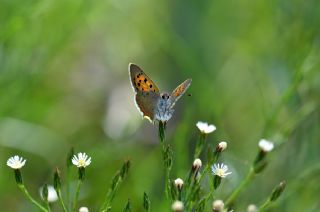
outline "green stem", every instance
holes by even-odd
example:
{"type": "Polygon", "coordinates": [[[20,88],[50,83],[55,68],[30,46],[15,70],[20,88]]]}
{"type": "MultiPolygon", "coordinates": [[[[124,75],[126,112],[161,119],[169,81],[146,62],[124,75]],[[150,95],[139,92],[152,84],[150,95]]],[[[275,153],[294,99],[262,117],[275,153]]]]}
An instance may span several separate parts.
{"type": "Polygon", "coordinates": [[[105,212],[105,211],[109,211],[111,208],[111,203],[120,185],[122,181],[122,179],[121,178],[117,178],[117,180],[114,185],[108,192],[102,205],[100,211],[105,212]]]}
{"type": "Polygon", "coordinates": [[[199,157],[201,154],[203,150],[203,148],[205,144],[206,135],[207,134],[201,133],[199,137],[199,141],[197,143],[194,156],[194,159],[199,158],[199,157]]]}
{"type": "Polygon", "coordinates": [[[170,173],[171,169],[170,166],[172,165],[168,165],[166,161],[168,159],[167,156],[166,152],[165,137],[165,133],[166,123],[160,121],[159,124],[159,136],[160,142],[162,145],[162,156],[164,161],[165,171],[165,194],[167,199],[169,199],[170,195],[171,191],[170,193],[171,188],[170,181],[170,173]]]}
{"type": "Polygon", "coordinates": [[[82,180],[79,179],[77,185],[76,191],[73,204],[73,211],[76,212],[77,204],[80,191],[81,186],[82,184],[82,180]]]}
{"type": "Polygon", "coordinates": [[[238,187],[238,188],[233,191],[233,192],[227,200],[225,204],[226,204],[227,207],[230,207],[235,201],[239,194],[249,183],[254,177],[255,175],[254,170],[252,167],[246,177],[238,187]]]}
{"type": "Polygon", "coordinates": [[[31,196],[23,184],[19,185],[18,186],[21,191],[22,191],[29,201],[33,203],[36,206],[42,211],[48,212],[49,211],[45,208],[39,203],[31,197],[31,196]]]}
{"type": "Polygon", "coordinates": [[[60,188],[57,192],[58,197],[59,201],[62,206],[64,212],[67,212],[68,211],[63,201],[61,193],[61,192],[60,188]]]}
{"type": "Polygon", "coordinates": [[[70,198],[71,200],[70,195],[70,169],[68,165],[67,169],[66,184],[66,198],[67,206],[70,210],[71,209],[71,205],[70,198]]]}
{"type": "Polygon", "coordinates": [[[48,212],[51,212],[50,206],[48,200],[46,201],[46,205],[48,212]]]}
{"type": "Polygon", "coordinates": [[[265,210],[269,205],[271,202],[269,198],[267,199],[269,200],[267,200],[260,206],[258,211],[261,212],[265,210]]]}

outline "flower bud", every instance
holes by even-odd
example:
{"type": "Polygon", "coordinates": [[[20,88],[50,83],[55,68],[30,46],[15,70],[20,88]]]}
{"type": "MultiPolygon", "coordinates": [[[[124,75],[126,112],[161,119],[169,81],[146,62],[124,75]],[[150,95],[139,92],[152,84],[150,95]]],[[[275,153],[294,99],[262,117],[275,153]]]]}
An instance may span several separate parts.
{"type": "Polygon", "coordinates": [[[57,191],[61,189],[61,183],[60,172],[58,168],[57,167],[54,173],[54,189],[57,191]]]}
{"type": "Polygon", "coordinates": [[[178,179],[174,180],[174,183],[178,190],[181,190],[183,186],[184,183],[182,179],[180,178],[176,178],[178,179]]]}
{"type": "Polygon", "coordinates": [[[284,190],[286,186],[286,183],[287,182],[283,181],[274,189],[270,198],[270,201],[275,201],[277,200],[284,190]]]}
{"type": "Polygon", "coordinates": [[[194,171],[198,171],[201,167],[202,165],[202,161],[198,158],[194,160],[193,165],[192,167],[194,171]]]}
{"type": "Polygon", "coordinates": [[[175,212],[183,212],[184,208],[183,202],[179,201],[175,201],[172,205],[172,210],[175,212]]]}
{"type": "Polygon", "coordinates": [[[264,152],[268,152],[272,151],[273,147],[274,149],[274,144],[272,142],[265,139],[261,139],[259,142],[259,148],[264,152]]]}
{"type": "Polygon", "coordinates": [[[89,209],[86,207],[80,207],[79,210],[79,212],[89,212],[89,209]]]}
{"type": "Polygon", "coordinates": [[[258,212],[258,207],[257,209],[256,205],[252,204],[248,206],[247,211],[248,212],[258,212]]]}
{"type": "Polygon", "coordinates": [[[226,142],[223,141],[219,143],[216,147],[216,152],[222,153],[220,152],[224,151],[227,147],[227,142],[226,142]]]}
{"type": "Polygon", "coordinates": [[[212,205],[212,208],[213,212],[222,212],[224,208],[224,204],[222,200],[215,200],[212,205]]]}

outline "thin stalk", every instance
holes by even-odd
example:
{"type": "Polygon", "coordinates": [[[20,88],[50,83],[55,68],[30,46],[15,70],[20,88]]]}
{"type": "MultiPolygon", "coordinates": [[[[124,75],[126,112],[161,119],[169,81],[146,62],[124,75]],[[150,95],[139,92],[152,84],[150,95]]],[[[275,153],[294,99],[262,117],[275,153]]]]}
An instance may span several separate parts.
{"type": "Polygon", "coordinates": [[[67,212],[68,211],[66,207],[64,202],[63,201],[62,196],[60,188],[58,191],[57,189],[57,194],[59,201],[62,206],[64,212],[67,212]]]}
{"type": "Polygon", "coordinates": [[[268,206],[269,208],[269,206],[271,202],[269,197],[259,208],[259,212],[260,212],[264,211],[268,206]]]}
{"type": "Polygon", "coordinates": [[[48,201],[49,200],[45,201],[47,209],[48,212],[51,212],[50,205],[48,201]]]}
{"type": "Polygon", "coordinates": [[[39,203],[34,199],[31,196],[23,184],[17,186],[19,187],[19,188],[31,203],[32,203],[36,206],[42,211],[48,212],[49,211],[45,208],[39,203]]]}
{"type": "Polygon", "coordinates": [[[71,200],[70,195],[70,169],[68,165],[67,169],[66,178],[66,198],[67,206],[70,210],[71,206],[70,198],[71,200]]]}
{"type": "Polygon", "coordinates": [[[197,143],[194,155],[194,159],[199,158],[199,157],[201,154],[205,145],[206,135],[207,134],[201,133],[199,137],[199,141],[197,143]]]}
{"type": "Polygon", "coordinates": [[[230,207],[235,201],[239,194],[250,182],[254,177],[255,175],[254,169],[252,168],[251,168],[248,173],[246,177],[238,187],[239,188],[236,188],[227,200],[225,204],[226,204],[227,207],[230,207]]]}
{"type": "Polygon", "coordinates": [[[171,163],[170,159],[168,157],[167,152],[167,148],[165,142],[165,133],[166,123],[160,121],[159,124],[159,136],[160,142],[162,146],[162,156],[164,161],[165,171],[165,194],[167,199],[169,199],[170,195],[171,191],[170,193],[171,188],[170,183],[170,177],[171,165],[167,163],[171,163]]]}
{"type": "Polygon", "coordinates": [[[82,180],[79,179],[77,185],[76,191],[73,203],[73,209],[72,211],[76,212],[78,199],[80,191],[81,186],[82,184],[82,180]]]}

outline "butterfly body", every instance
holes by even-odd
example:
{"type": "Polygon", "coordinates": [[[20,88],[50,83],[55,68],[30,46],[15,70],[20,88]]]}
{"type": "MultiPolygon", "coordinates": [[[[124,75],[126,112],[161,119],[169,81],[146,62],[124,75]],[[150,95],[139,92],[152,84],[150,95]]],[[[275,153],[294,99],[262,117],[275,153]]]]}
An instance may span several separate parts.
{"type": "Polygon", "coordinates": [[[130,81],[135,92],[135,100],[136,104],[142,115],[152,121],[158,120],[164,122],[168,121],[172,116],[174,110],[173,108],[176,102],[184,93],[191,84],[191,79],[186,80],[181,84],[170,94],[166,92],[160,93],[158,88],[150,78],[144,73],[140,67],[134,64],[129,64],[130,81]]]}

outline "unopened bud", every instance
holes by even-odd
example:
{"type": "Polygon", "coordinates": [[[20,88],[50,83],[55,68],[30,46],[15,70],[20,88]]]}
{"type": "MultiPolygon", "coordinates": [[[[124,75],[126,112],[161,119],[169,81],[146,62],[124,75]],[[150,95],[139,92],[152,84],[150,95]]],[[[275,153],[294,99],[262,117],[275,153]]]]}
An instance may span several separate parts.
{"type": "Polygon", "coordinates": [[[216,147],[216,152],[220,152],[219,153],[223,151],[227,148],[227,142],[222,141],[222,142],[219,143],[216,147]]]}
{"type": "Polygon", "coordinates": [[[222,212],[224,208],[224,204],[222,200],[215,200],[212,205],[212,208],[213,212],[222,212]]]}
{"type": "Polygon", "coordinates": [[[56,171],[54,173],[54,189],[57,191],[61,189],[61,183],[60,172],[58,168],[56,168],[56,171]]]}
{"type": "Polygon", "coordinates": [[[89,209],[86,207],[80,207],[79,210],[79,212],[89,212],[89,209]]]}
{"type": "Polygon", "coordinates": [[[183,212],[184,208],[183,202],[179,201],[175,201],[172,205],[172,211],[177,212],[183,212]]]}
{"type": "Polygon", "coordinates": [[[248,206],[247,211],[248,212],[258,212],[258,207],[257,209],[256,205],[252,204],[248,206]]]}
{"type": "Polygon", "coordinates": [[[283,181],[274,189],[270,198],[270,201],[275,201],[277,200],[284,190],[286,186],[286,183],[287,182],[283,181]]]}
{"type": "Polygon", "coordinates": [[[178,179],[174,180],[174,183],[178,190],[181,190],[183,186],[184,182],[181,178],[176,178],[178,179]]]}
{"type": "Polygon", "coordinates": [[[201,167],[202,165],[202,161],[198,158],[196,159],[195,159],[193,163],[193,167],[192,167],[194,171],[198,171],[201,167]]]}

